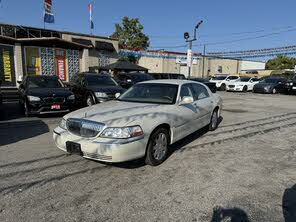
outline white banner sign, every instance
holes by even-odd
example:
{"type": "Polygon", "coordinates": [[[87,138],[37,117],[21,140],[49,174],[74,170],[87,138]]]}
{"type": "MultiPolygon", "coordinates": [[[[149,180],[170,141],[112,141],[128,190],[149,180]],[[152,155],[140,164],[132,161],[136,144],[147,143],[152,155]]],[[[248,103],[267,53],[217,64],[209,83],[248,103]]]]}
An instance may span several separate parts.
{"type": "Polygon", "coordinates": [[[192,66],[192,50],[188,49],[187,54],[187,66],[190,67],[192,66]]]}

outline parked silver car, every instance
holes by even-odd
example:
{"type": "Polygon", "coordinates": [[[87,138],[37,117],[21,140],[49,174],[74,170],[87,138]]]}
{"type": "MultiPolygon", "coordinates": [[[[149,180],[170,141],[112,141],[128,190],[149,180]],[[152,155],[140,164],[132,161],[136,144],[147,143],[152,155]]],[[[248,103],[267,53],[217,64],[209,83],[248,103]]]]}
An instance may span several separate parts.
{"type": "Polygon", "coordinates": [[[222,100],[220,96],[212,93],[205,84],[184,80],[154,80],[136,84],[119,97],[117,100],[104,103],[81,109],[71,113],[65,116],[58,127],[54,131],[53,137],[57,147],[67,152],[81,155],[86,158],[108,162],[122,162],[145,157],[145,162],[150,165],[157,165],[163,162],[167,157],[169,145],[178,141],[198,130],[206,126],[211,130],[215,130],[218,126],[218,121],[222,105],[222,100]]]}

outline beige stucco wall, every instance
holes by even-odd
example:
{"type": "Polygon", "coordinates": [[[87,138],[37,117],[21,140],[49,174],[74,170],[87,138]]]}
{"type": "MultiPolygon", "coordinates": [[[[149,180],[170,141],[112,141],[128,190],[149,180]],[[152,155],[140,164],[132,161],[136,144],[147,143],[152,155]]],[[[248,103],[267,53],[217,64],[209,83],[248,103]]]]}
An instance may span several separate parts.
{"type": "MultiPolygon", "coordinates": [[[[241,64],[240,60],[228,59],[214,58],[204,57],[198,56],[200,57],[194,57],[198,59],[192,66],[191,76],[198,77],[202,77],[203,72],[205,77],[212,75],[219,74],[218,69],[219,65],[223,68],[221,73],[226,74],[238,74],[240,71],[241,64]],[[204,60],[204,66],[203,63],[203,58],[204,60]],[[203,70],[203,65],[204,67],[204,73],[203,70]]],[[[140,57],[139,61],[139,65],[149,69],[149,72],[156,73],[181,73],[181,66],[186,66],[186,64],[180,64],[176,62],[176,57],[180,56],[182,57],[186,57],[186,55],[172,54],[163,54],[163,58],[159,57],[157,58],[146,56],[140,57]]]]}

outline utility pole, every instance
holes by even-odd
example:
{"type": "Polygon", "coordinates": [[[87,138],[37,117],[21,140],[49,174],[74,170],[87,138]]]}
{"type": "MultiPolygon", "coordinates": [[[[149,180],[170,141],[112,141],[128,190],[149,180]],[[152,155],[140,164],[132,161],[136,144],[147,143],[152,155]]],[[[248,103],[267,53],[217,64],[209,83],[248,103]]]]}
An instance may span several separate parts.
{"type": "Polygon", "coordinates": [[[206,45],[204,45],[203,55],[203,59],[202,72],[202,78],[204,78],[204,73],[205,65],[205,61],[206,49],[206,45]]]}
{"type": "Polygon", "coordinates": [[[202,20],[195,26],[194,31],[194,35],[193,39],[189,39],[190,37],[189,33],[187,32],[184,33],[184,38],[188,44],[187,59],[188,75],[188,79],[190,79],[191,75],[192,59],[193,59],[192,56],[193,55],[192,50],[192,42],[197,40],[196,36],[196,32],[199,27],[203,22],[203,20],[202,20]]]}

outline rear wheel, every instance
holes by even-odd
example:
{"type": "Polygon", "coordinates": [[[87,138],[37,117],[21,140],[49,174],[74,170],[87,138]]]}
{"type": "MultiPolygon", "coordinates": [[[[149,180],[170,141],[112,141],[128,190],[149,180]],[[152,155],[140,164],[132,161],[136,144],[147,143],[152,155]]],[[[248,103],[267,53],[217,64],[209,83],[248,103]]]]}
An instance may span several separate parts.
{"type": "Polygon", "coordinates": [[[87,96],[86,104],[87,106],[91,106],[95,104],[93,97],[90,95],[87,96]]]}
{"type": "Polygon", "coordinates": [[[156,166],[164,162],[167,157],[168,153],[169,138],[169,134],[167,129],[163,128],[159,128],[152,134],[149,140],[147,149],[146,153],[145,162],[147,165],[156,166]]]}
{"type": "Polygon", "coordinates": [[[218,113],[218,109],[215,109],[212,114],[211,119],[211,121],[209,125],[209,131],[213,131],[217,129],[218,127],[219,122],[218,124],[219,118],[218,113]]]}
{"type": "Polygon", "coordinates": [[[222,84],[220,88],[221,91],[225,91],[226,89],[226,85],[224,84],[222,84]]]}

